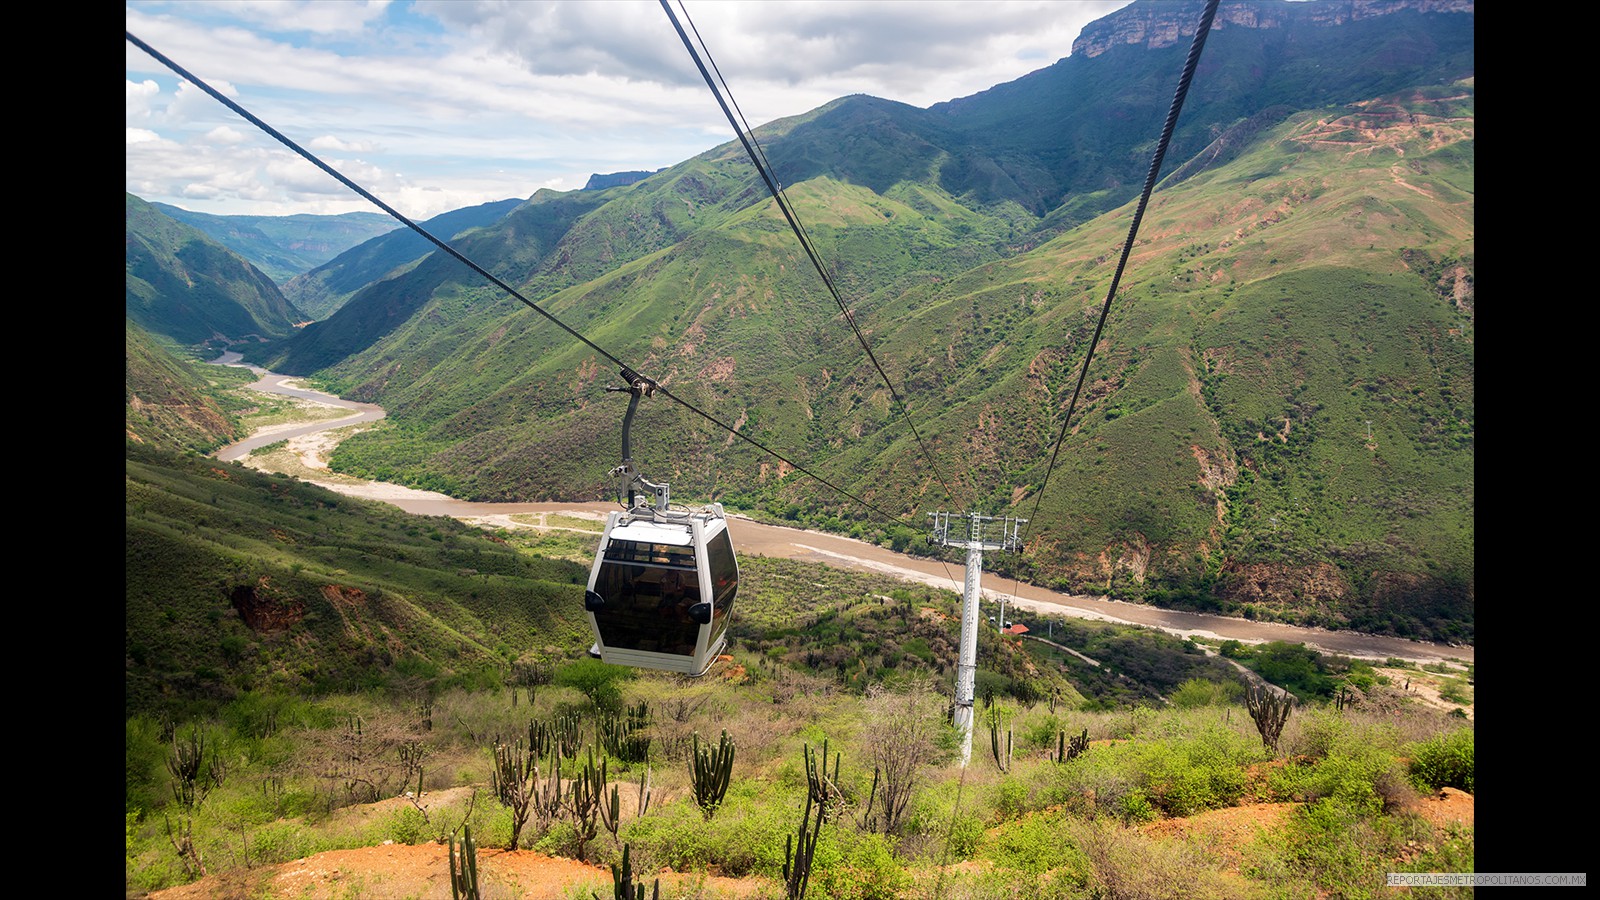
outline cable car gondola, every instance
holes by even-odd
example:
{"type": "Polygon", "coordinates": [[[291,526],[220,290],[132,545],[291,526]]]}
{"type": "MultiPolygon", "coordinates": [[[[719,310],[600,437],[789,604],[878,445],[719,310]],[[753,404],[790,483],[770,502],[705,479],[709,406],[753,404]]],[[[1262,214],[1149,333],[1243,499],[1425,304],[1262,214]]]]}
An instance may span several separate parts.
{"type": "Polygon", "coordinates": [[[630,387],[607,389],[631,393],[622,431],[622,464],[609,473],[619,480],[619,497],[625,509],[609,513],[585,593],[585,607],[595,639],[589,654],[608,663],[702,676],[724,649],[739,576],[724,510],[719,503],[693,509],[671,507],[669,485],[649,482],[634,469],[630,447],[630,429],[640,396],[652,394],[655,384],[626,368],[621,371],[630,387]]]}

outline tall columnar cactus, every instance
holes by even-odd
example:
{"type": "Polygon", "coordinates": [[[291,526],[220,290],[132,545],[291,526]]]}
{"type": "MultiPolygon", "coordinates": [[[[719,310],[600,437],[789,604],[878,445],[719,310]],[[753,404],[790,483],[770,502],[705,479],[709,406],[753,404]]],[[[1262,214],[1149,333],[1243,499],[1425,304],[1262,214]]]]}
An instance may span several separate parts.
{"type": "Polygon", "coordinates": [[[649,807],[652,796],[651,780],[652,770],[648,765],[640,781],[637,816],[643,817],[649,807]]]}
{"type": "Polygon", "coordinates": [[[651,742],[649,733],[650,715],[648,702],[643,701],[623,712],[601,712],[597,724],[597,731],[602,747],[622,761],[633,763],[647,761],[651,742]]]}
{"type": "Polygon", "coordinates": [[[819,810],[819,817],[825,820],[837,812],[838,802],[841,797],[841,792],[838,786],[841,754],[835,753],[833,769],[831,776],[828,770],[827,759],[829,743],[826,738],[820,756],[813,755],[808,743],[802,748],[808,783],[808,794],[819,810]]]}
{"type": "Polygon", "coordinates": [[[528,730],[528,744],[531,758],[536,760],[548,755],[555,742],[555,729],[552,724],[537,720],[530,720],[528,730]]]}
{"type": "Polygon", "coordinates": [[[173,776],[172,786],[175,799],[183,809],[192,810],[200,805],[211,791],[223,783],[226,771],[222,758],[214,748],[208,748],[204,731],[193,726],[183,738],[175,732],[171,740],[172,748],[166,762],[169,773],[173,776]]]}
{"type": "Polygon", "coordinates": [[[798,843],[794,834],[786,836],[785,860],[782,870],[788,900],[802,900],[806,890],[823,819],[820,808],[814,822],[811,814],[815,806],[808,792],[802,820],[798,830],[798,843]]]}
{"type": "Polygon", "coordinates": [[[491,770],[492,787],[498,799],[511,811],[512,819],[511,838],[507,850],[517,850],[521,832],[531,814],[537,780],[530,772],[536,770],[531,767],[520,739],[512,745],[498,744],[493,748],[494,766],[491,770]]]}
{"type": "Polygon", "coordinates": [[[463,830],[463,838],[459,848],[453,836],[449,839],[449,857],[452,900],[480,900],[480,896],[477,862],[477,847],[472,835],[470,825],[464,825],[463,830]]]}
{"type": "Polygon", "coordinates": [[[734,744],[723,729],[718,746],[714,749],[701,746],[698,731],[693,736],[693,756],[691,762],[691,776],[696,800],[707,819],[711,818],[722,801],[728,789],[735,752],[734,744]]]}
{"type": "Polygon", "coordinates": [[[1063,763],[1081,755],[1088,750],[1088,741],[1087,730],[1085,727],[1080,735],[1074,736],[1069,743],[1065,736],[1065,730],[1058,732],[1058,747],[1053,759],[1057,763],[1063,763]]]}
{"type": "Polygon", "coordinates": [[[598,831],[600,811],[604,796],[607,779],[605,759],[596,769],[592,746],[588,751],[587,761],[571,784],[567,807],[577,840],[577,854],[580,862],[586,861],[586,844],[595,837],[598,831]]]}
{"type": "MultiPolygon", "coordinates": [[[[645,892],[643,883],[635,883],[631,863],[629,845],[624,844],[621,862],[610,864],[614,883],[613,900],[644,900],[645,892]]],[[[659,878],[654,881],[652,892],[652,900],[660,900],[660,886],[659,878]]],[[[590,894],[596,900],[601,900],[597,894],[590,894]]]]}
{"type": "Polygon", "coordinates": [[[1246,695],[1246,705],[1266,748],[1276,755],[1282,731],[1290,714],[1293,704],[1293,696],[1285,691],[1257,684],[1251,686],[1246,695]]]}
{"type": "Polygon", "coordinates": [[[563,786],[558,748],[552,746],[549,750],[549,763],[547,773],[541,773],[536,759],[530,776],[531,812],[542,823],[548,823],[560,815],[565,803],[565,799],[568,789],[563,786]]]}
{"type": "Polygon", "coordinates": [[[999,769],[1003,773],[1008,772],[1011,764],[1013,744],[1013,732],[1008,724],[1003,752],[999,736],[999,718],[991,715],[989,723],[992,753],[999,769]]]}
{"type": "Polygon", "coordinates": [[[562,757],[575,759],[582,744],[582,719],[579,713],[574,712],[561,716],[556,719],[553,726],[555,740],[562,757]]]}

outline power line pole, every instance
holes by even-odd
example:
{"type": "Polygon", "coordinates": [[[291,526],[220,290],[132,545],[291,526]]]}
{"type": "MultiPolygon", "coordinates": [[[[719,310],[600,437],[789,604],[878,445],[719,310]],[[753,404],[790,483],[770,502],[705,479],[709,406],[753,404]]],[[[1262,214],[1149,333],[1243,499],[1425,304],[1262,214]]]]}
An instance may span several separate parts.
{"type": "Polygon", "coordinates": [[[984,549],[1017,550],[1019,543],[1019,527],[1026,519],[941,512],[929,513],[933,521],[933,539],[949,546],[963,546],[967,549],[961,623],[961,635],[955,695],[954,722],[963,732],[962,766],[969,764],[971,754],[979,605],[981,590],[982,556],[984,549]],[[966,526],[953,535],[951,525],[952,518],[966,519],[966,526]]]}

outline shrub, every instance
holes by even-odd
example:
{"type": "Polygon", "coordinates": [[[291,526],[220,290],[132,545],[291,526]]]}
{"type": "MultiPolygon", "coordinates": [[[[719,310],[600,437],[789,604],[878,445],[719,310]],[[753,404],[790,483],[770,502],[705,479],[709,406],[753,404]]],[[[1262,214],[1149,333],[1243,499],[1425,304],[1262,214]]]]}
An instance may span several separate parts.
{"type": "Polygon", "coordinates": [[[1413,782],[1423,789],[1434,790],[1444,787],[1453,787],[1474,794],[1474,730],[1461,729],[1454,732],[1411,745],[1409,773],[1413,782]]]}
{"type": "Polygon", "coordinates": [[[1073,820],[1066,823],[1062,839],[1079,848],[1087,863],[1082,885],[1072,896],[1144,898],[1192,898],[1198,900],[1228,900],[1254,895],[1254,890],[1224,876],[1213,862],[1206,859],[1196,850],[1181,842],[1146,838],[1141,832],[1102,818],[1098,820],[1073,820]]]}
{"type": "Polygon", "coordinates": [[[619,682],[632,678],[634,674],[626,667],[608,664],[594,659],[582,659],[559,667],[553,677],[554,684],[573,688],[581,692],[599,709],[616,713],[622,709],[622,693],[619,682]]]}
{"type": "Polygon", "coordinates": [[[1173,706],[1179,709],[1191,709],[1209,706],[1222,706],[1237,700],[1244,691],[1237,682],[1218,682],[1200,678],[1191,678],[1181,683],[1169,699],[1173,706]]]}
{"type": "Polygon", "coordinates": [[[400,844],[413,845],[423,843],[432,839],[426,818],[415,806],[404,806],[399,808],[390,817],[386,824],[387,838],[400,844]]]}
{"type": "Polygon", "coordinates": [[[824,826],[812,870],[810,896],[825,897],[835,900],[895,900],[903,895],[910,882],[910,876],[895,856],[892,840],[885,835],[873,833],[860,833],[831,826],[824,826]]]}
{"type": "Polygon", "coordinates": [[[1062,839],[1062,828],[1065,817],[1061,812],[1036,815],[1001,826],[985,841],[986,854],[999,867],[1017,870],[1033,876],[1040,876],[1048,871],[1065,868],[1083,877],[1088,872],[1088,861],[1083,852],[1071,843],[1062,839]]]}
{"type": "Polygon", "coordinates": [[[1002,820],[1013,819],[1021,815],[1025,808],[1029,792],[1027,786],[1016,777],[1004,777],[997,787],[995,804],[997,817],[1002,820]]]}
{"type": "Polygon", "coordinates": [[[1118,800],[1117,807],[1118,815],[1125,824],[1140,824],[1154,821],[1160,817],[1159,812],[1141,790],[1135,790],[1125,794],[1118,800]]]}

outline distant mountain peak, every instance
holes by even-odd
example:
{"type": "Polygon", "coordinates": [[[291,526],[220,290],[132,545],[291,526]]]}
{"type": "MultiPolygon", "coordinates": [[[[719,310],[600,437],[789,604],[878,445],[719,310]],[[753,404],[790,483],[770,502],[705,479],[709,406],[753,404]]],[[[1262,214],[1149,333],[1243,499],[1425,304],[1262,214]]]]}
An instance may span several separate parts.
{"type": "MultiPolygon", "coordinates": [[[[1279,28],[1294,25],[1331,26],[1401,12],[1473,14],[1475,0],[1313,0],[1304,3],[1291,0],[1228,0],[1219,4],[1212,30],[1234,27],[1253,28],[1279,28]]],[[[1072,45],[1072,55],[1093,58],[1118,45],[1142,45],[1149,49],[1161,49],[1192,39],[1203,1],[1140,0],[1086,26],[1072,45]]]]}
{"type": "Polygon", "coordinates": [[[633,184],[666,169],[664,167],[653,171],[632,171],[603,174],[596,173],[591,175],[583,190],[598,190],[613,187],[633,184]]]}

